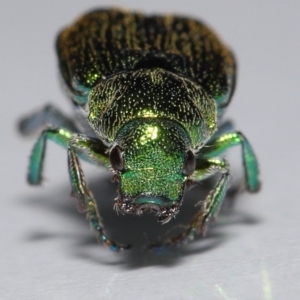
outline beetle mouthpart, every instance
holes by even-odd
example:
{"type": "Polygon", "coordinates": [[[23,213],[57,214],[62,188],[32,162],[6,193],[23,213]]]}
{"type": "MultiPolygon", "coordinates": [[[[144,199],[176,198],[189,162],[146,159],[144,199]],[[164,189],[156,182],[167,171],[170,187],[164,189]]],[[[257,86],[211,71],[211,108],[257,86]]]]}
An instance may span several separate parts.
{"type": "Polygon", "coordinates": [[[158,222],[162,223],[162,225],[163,225],[169,222],[172,218],[173,217],[175,217],[175,215],[169,215],[165,216],[159,217],[158,222]]]}
{"type": "Polygon", "coordinates": [[[169,206],[161,206],[155,203],[144,203],[140,204],[136,203],[133,199],[125,197],[117,197],[115,199],[114,210],[119,214],[135,214],[140,216],[146,211],[153,212],[159,217],[158,222],[164,224],[168,223],[171,219],[177,215],[179,211],[179,208],[183,200],[174,203],[169,206]]]}
{"type": "Polygon", "coordinates": [[[161,208],[158,205],[154,204],[143,204],[139,206],[138,205],[136,212],[137,215],[142,215],[144,211],[151,211],[156,213],[156,215],[160,216],[161,212],[161,208]]]}
{"type": "Polygon", "coordinates": [[[174,216],[174,219],[179,212],[179,208],[181,204],[182,201],[181,201],[176,204],[170,207],[167,207],[162,210],[158,220],[158,222],[162,222],[160,223],[165,224],[169,222],[174,216]]]}

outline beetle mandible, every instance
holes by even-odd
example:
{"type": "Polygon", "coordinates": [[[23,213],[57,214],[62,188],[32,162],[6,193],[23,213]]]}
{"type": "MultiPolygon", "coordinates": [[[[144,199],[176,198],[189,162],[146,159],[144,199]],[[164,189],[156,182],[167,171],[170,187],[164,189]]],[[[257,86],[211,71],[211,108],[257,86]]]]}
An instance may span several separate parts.
{"type": "Polygon", "coordinates": [[[78,158],[109,168],[113,173],[113,180],[118,182],[118,196],[115,200],[114,208],[117,212],[141,215],[145,211],[154,211],[159,217],[159,222],[166,223],[178,214],[185,190],[192,184],[219,173],[218,180],[201,205],[198,212],[183,233],[167,241],[165,245],[183,244],[199,231],[204,235],[209,221],[217,214],[228,188],[230,170],[227,161],[219,156],[234,145],[241,145],[246,185],[248,192],[255,192],[259,190],[258,164],[253,150],[243,134],[223,124],[222,116],[232,97],[236,75],[236,64],[231,51],[221,43],[215,34],[201,22],[188,18],[173,15],[153,16],[113,9],[93,11],[83,16],[59,34],[56,46],[61,74],[75,108],[81,117],[75,120],[67,117],[53,106],[49,105],[20,121],[20,129],[23,134],[28,134],[39,128],[44,128],[33,148],[29,163],[28,182],[33,185],[41,184],[46,141],[51,140],[66,148],[68,153],[68,167],[73,196],[77,199],[79,211],[87,213],[88,219],[102,241],[113,250],[117,251],[128,248],[111,240],[105,232],[94,197],[87,184],[78,158]]]}

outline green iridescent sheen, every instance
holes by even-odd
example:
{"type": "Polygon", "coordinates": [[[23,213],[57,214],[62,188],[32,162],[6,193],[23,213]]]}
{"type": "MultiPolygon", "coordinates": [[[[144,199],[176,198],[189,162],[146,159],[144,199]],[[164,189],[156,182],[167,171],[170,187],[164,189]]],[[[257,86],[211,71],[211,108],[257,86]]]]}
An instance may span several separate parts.
{"type": "Polygon", "coordinates": [[[33,185],[41,184],[42,179],[42,175],[43,165],[46,147],[46,142],[48,139],[53,141],[58,144],[64,147],[67,147],[71,134],[70,132],[64,129],[58,129],[52,128],[54,129],[48,129],[42,132],[42,133],[35,144],[30,158],[30,162],[28,176],[28,182],[33,185]]]}
{"type": "Polygon", "coordinates": [[[159,68],[192,80],[200,85],[216,102],[219,108],[223,108],[228,105],[234,90],[235,82],[235,60],[230,50],[224,46],[213,31],[200,21],[175,15],[153,16],[147,16],[140,13],[117,9],[109,10],[95,10],[79,18],[76,23],[62,31],[57,40],[57,49],[61,73],[75,100],[79,97],[80,104],[87,100],[89,95],[87,91],[93,88],[104,79],[119,73],[144,69],[159,68]]]}
{"type": "Polygon", "coordinates": [[[259,190],[258,164],[253,149],[243,134],[235,130],[230,122],[224,122],[221,118],[232,97],[235,85],[236,69],[234,57],[231,52],[206,25],[196,20],[175,15],[155,16],[146,16],[140,13],[113,9],[94,11],[83,16],[59,34],[56,44],[60,71],[76,110],[76,118],[69,118],[51,105],[21,120],[19,127],[24,135],[46,126],[40,135],[33,149],[29,164],[28,181],[35,186],[41,183],[47,139],[67,149],[69,176],[73,195],[76,199],[78,210],[86,214],[99,239],[113,251],[117,251],[129,248],[111,240],[105,231],[95,198],[87,183],[80,164],[80,159],[108,168],[113,172],[113,181],[118,181],[119,189],[114,208],[117,212],[141,215],[146,209],[155,212],[163,224],[177,215],[186,189],[193,183],[198,183],[208,177],[217,175],[215,185],[201,204],[192,221],[180,235],[165,241],[164,245],[184,244],[198,232],[205,234],[208,222],[217,215],[225,196],[230,178],[230,169],[226,159],[217,157],[233,146],[241,145],[247,191],[254,192],[259,190]]]}
{"type": "Polygon", "coordinates": [[[91,91],[86,108],[89,112],[88,121],[98,135],[110,142],[114,141],[121,126],[132,120],[138,118],[142,119],[153,118],[164,118],[175,121],[185,128],[187,134],[190,138],[194,149],[198,148],[216,131],[216,105],[214,101],[201,87],[190,80],[164,70],[155,68],[155,69],[121,73],[101,82],[91,91]]]}
{"type": "Polygon", "coordinates": [[[220,136],[208,143],[206,147],[201,150],[201,156],[209,158],[210,157],[215,157],[223,153],[230,148],[237,145],[242,145],[242,154],[244,167],[245,171],[246,181],[247,187],[250,192],[255,192],[259,190],[260,186],[258,175],[258,164],[253,150],[251,146],[248,141],[242,133],[238,132],[230,132],[220,136]]]}
{"type": "Polygon", "coordinates": [[[186,151],[191,147],[191,142],[186,131],[177,123],[167,119],[157,118],[144,118],[137,119],[128,123],[121,128],[117,136],[115,143],[119,145],[123,151],[124,163],[124,169],[120,175],[120,191],[124,197],[135,197],[142,195],[156,197],[162,196],[168,201],[176,201],[181,200],[186,177],[182,172],[182,166],[186,155],[186,151]]]}

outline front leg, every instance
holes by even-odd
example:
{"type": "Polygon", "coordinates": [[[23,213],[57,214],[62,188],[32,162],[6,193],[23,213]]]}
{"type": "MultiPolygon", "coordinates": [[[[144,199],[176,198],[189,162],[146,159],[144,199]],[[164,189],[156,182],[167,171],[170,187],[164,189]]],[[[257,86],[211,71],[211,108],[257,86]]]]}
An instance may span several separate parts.
{"type": "Polygon", "coordinates": [[[246,180],[247,190],[250,192],[257,192],[260,188],[258,164],[257,159],[253,150],[250,144],[244,135],[240,132],[233,131],[224,134],[220,136],[218,135],[202,148],[200,152],[200,157],[210,158],[218,156],[222,154],[227,150],[232,147],[238,145],[242,145],[242,156],[245,176],[246,180]]]}
{"type": "Polygon", "coordinates": [[[60,145],[68,149],[69,174],[72,187],[72,195],[76,197],[78,210],[81,212],[86,212],[89,220],[92,226],[96,231],[99,237],[111,250],[117,251],[129,248],[117,244],[110,240],[105,233],[103,227],[98,209],[92,193],[89,189],[79,163],[78,156],[83,159],[92,163],[96,163],[109,168],[109,160],[106,152],[107,148],[103,145],[101,141],[96,139],[90,138],[84,135],[74,135],[69,131],[63,128],[48,128],[42,132],[35,145],[34,146],[30,159],[28,178],[29,184],[37,185],[41,183],[42,179],[42,172],[47,141],[51,140],[60,145]]]}
{"type": "Polygon", "coordinates": [[[47,142],[49,140],[51,140],[63,147],[67,149],[72,133],[66,129],[60,128],[47,128],[41,133],[34,146],[30,158],[27,179],[28,183],[32,185],[40,185],[42,181],[42,174],[47,142]]]}
{"type": "MultiPolygon", "coordinates": [[[[41,184],[42,180],[42,174],[46,149],[47,141],[50,140],[61,146],[66,149],[68,148],[72,136],[72,132],[64,128],[49,127],[42,132],[36,142],[34,146],[30,157],[29,168],[27,179],[29,184],[33,185],[37,185],[41,184]]],[[[81,146],[79,140],[77,148],[80,153],[80,158],[84,160],[94,164],[96,163],[106,167],[107,169],[109,166],[109,161],[107,156],[105,153],[107,148],[100,140],[89,138],[84,135],[76,135],[81,137],[83,142],[81,146]]]]}
{"type": "MultiPolygon", "coordinates": [[[[174,237],[170,239],[165,243],[161,246],[171,246],[184,244],[193,239],[196,233],[201,233],[203,237],[206,233],[208,224],[210,220],[216,216],[220,208],[225,196],[227,190],[227,186],[229,179],[229,166],[226,160],[221,158],[213,158],[211,159],[202,160],[198,159],[196,169],[192,177],[192,182],[198,183],[202,180],[219,173],[220,177],[215,186],[209,193],[205,200],[201,204],[201,208],[195,216],[192,221],[184,232],[178,236],[174,237]]],[[[160,245],[150,245],[150,248],[160,248],[160,245]]]]}
{"type": "Polygon", "coordinates": [[[96,232],[100,240],[113,251],[118,251],[130,248],[130,245],[125,246],[119,245],[109,239],[105,232],[97,206],[97,204],[92,193],[88,187],[86,181],[84,174],[79,163],[78,154],[89,156],[90,159],[103,165],[109,166],[109,161],[107,155],[99,150],[99,144],[98,140],[92,139],[82,135],[73,135],[70,141],[68,151],[68,156],[69,174],[72,187],[72,195],[78,200],[78,207],[81,212],[86,212],[91,225],[96,232]]]}
{"type": "Polygon", "coordinates": [[[228,162],[224,159],[220,158],[212,158],[210,159],[197,161],[197,168],[193,174],[192,178],[196,183],[202,180],[218,173],[221,175],[215,186],[213,190],[211,190],[205,200],[201,204],[201,209],[197,216],[196,215],[195,221],[200,230],[200,232],[204,237],[206,234],[207,228],[209,221],[217,215],[221,207],[221,205],[225,197],[227,191],[229,178],[229,166],[228,162]]]}

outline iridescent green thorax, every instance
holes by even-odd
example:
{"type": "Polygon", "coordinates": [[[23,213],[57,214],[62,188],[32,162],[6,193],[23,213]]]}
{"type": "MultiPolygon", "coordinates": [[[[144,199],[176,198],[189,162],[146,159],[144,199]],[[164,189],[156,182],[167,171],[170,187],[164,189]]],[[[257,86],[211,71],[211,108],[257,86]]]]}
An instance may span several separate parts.
{"type": "Polygon", "coordinates": [[[192,147],[195,149],[203,145],[207,140],[216,130],[216,119],[217,115],[215,102],[200,86],[189,79],[182,77],[162,69],[156,68],[152,69],[143,69],[132,72],[124,72],[113,76],[100,82],[90,93],[89,100],[87,106],[89,113],[88,120],[92,127],[99,136],[109,142],[114,141],[117,133],[122,126],[128,122],[140,118],[162,118],[171,120],[180,124],[187,132],[191,139],[192,147]]]}
{"type": "Polygon", "coordinates": [[[123,126],[117,135],[115,143],[122,149],[124,162],[124,169],[120,175],[120,189],[123,197],[134,198],[138,196],[146,196],[161,197],[169,201],[176,201],[181,200],[183,192],[184,184],[186,178],[183,173],[183,163],[186,156],[186,152],[191,148],[191,141],[186,131],[176,122],[164,119],[152,118],[141,118],[130,122],[123,126]]]}

